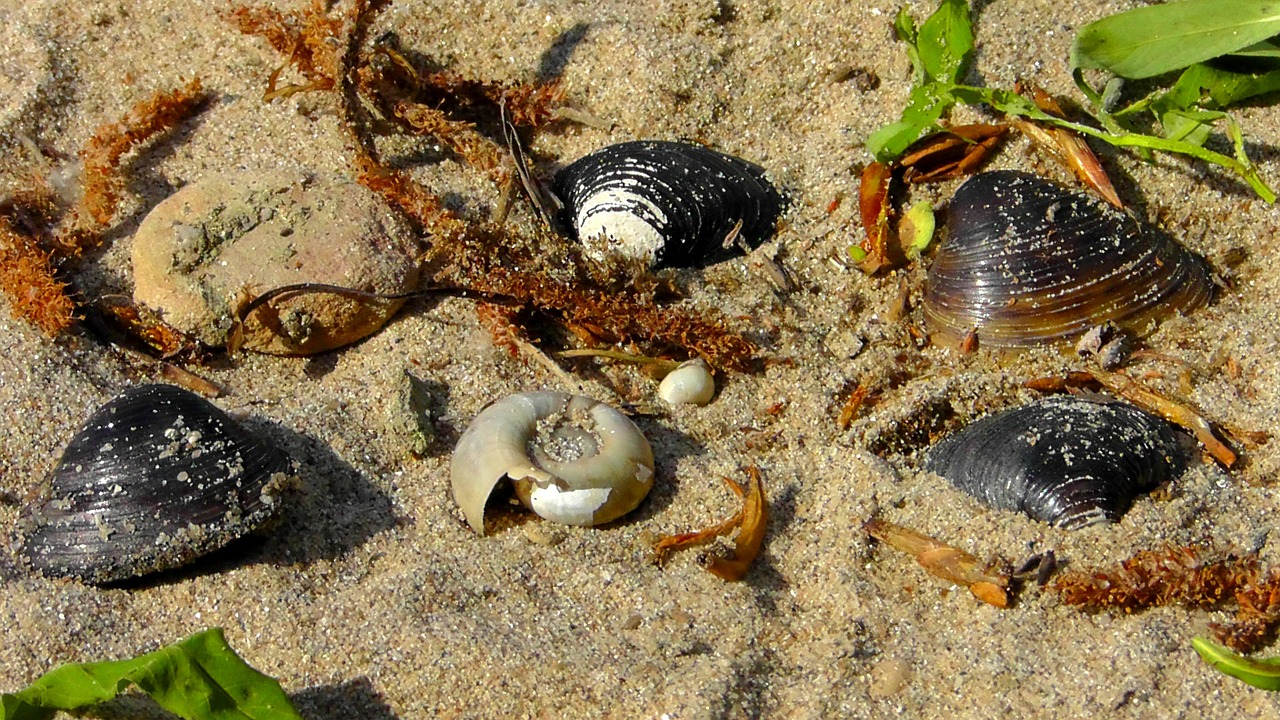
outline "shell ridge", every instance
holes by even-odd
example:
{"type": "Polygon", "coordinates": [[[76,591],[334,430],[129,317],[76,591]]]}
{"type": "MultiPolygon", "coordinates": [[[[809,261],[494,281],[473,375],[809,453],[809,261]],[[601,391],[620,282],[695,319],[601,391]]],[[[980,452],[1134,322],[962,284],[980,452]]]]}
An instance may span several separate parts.
{"type": "Polygon", "coordinates": [[[1181,473],[1189,459],[1174,429],[1162,419],[1120,402],[1101,402],[1071,396],[1047,399],[982,418],[942,441],[928,455],[925,468],[946,478],[952,485],[994,508],[1019,510],[1036,519],[1062,527],[1078,527],[1104,521],[1117,522],[1138,495],[1151,490],[1181,473]]]}
{"type": "Polygon", "coordinates": [[[982,339],[996,346],[1022,346],[1068,337],[1109,320],[1145,333],[1161,317],[1198,308],[1210,299],[1213,287],[1206,263],[1171,237],[1087,195],[1070,192],[1046,180],[1015,171],[998,171],[974,175],[958,189],[948,208],[948,235],[929,270],[924,299],[925,319],[934,333],[954,341],[976,326],[982,339]]]}

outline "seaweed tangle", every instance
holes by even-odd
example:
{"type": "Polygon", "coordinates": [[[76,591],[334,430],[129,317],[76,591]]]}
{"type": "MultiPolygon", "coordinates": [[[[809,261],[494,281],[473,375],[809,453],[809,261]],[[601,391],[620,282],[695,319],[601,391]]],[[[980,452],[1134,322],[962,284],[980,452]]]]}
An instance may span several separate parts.
{"type": "MultiPolygon", "coordinates": [[[[78,321],[76,293],[67,268],[88,249],[97,246],[122,205],[127,177],[125,155],[190,118],[202,108],[207,97],[198,78],[179,88],[160,91],[134,105],[119,121],[100,125],[81,151],[80,197],[69,210],[61,207],[47,174],[34,173],[27,186],[0,206],[0,289],[9,296],[14,314],[35,324],[53,337],[78,321]]],[[[170,353],[179,348],[165,348],[170,353]]]]}
{"type": "Polygon", "coordinates": [[[1069,572],[1059,576],[1050,587],[1065,603],[1094,611],[1103,610],[1133,612],[1153,607],[1174,605],[1205,609],[1217,608],[1233,601],[1237,606],[1235,621],[1229,624],[1213,623],[1209,626],[1218,640],[1239,652],[1253,652],[1270,640],[1280,622],[1280,571],[1263,572],[1255,555],[1215,557],[1206,548],[1191,546],[1142,551],[1111,569],[1069,572]]]}
{"type": "MultiPolygon", "coordinates": [[[[658,305],[644,278],[631,277],[629,287],[595,277],[597,272],[543,229],[521,232],[496,223],[466,220],[444,207],[439,197],[404,170],[389,166],[380,156],[374,139],[382,133],[432,137],[477,171],[483,172],[504,193],[512,188],[515,160],[502,138],[504,130],[530,133],[555,119],[565,94],[558,83],[497,83],[467,78],[451,71],[431,68],[425,60],[411,56],[385,36],[364,53],[369,28],[378,14],[390,4],[387,0],[359,0],[331,18],[319,1],[296,13],[236,6],[227,15],[241,32],[263,37],[306,81],[279,87],[279,69],[268,79],[267,100],[307,90],[337,93],[344,125],[355,142],[352,165],[356,178],[402,212],[432,243],[424,262],[439,285],[512,300],[571,327],[586,328],[601,342],[643,344],[654,352],[697,355],[720,368],[742,371],[753,367],[758,348],[713,311],[658,305]],[[562,246],[553,260],[538,254],[562,246]]],[[[506,311],[482,313],[499,346],[511,342],[503,323],[517,323],[525,314],[506,311]]],[[[509,331],[525,334],[526,328],[514,327],[509,331]]]]}

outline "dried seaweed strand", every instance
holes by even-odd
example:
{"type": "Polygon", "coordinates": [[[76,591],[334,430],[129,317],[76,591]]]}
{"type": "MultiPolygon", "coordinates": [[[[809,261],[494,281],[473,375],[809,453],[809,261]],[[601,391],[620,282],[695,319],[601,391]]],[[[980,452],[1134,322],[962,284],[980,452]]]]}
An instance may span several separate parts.
{"type": "Polygon", "coordinates": [[[1234,593],[1238,608],[1234,624],[1211,623],[1210,628],[1220,641],[1239,652],[1251,652],[1260,648],[1273,637],[1280,622],[1280,572],[1273,572],[1266,580],[1256,579],[1234,593]]]}
{"type": "Polygon", "coordinates": [[[198,78],[178,89],[159,92],[133,106],[119,122],[102,124],[82,149],[82,191],[80,200],[57,229],[56,211],[48,187],[28,187],[3,209],[7,216],[0,216],[0,288],[10,296],[13,312],[53,336],[76,322],[76,305],[68,291],[71,285],[58,277],[58,262],[76,257],[100,240],[100,231],[114,219],[124,191],[126,172],[120,161],[124,155],[142,143],[182,122],[200,107],[205,98],[198,78]],[[25,231],[17,230],[8,215],[26,218],[25,231]],[[46,227],[31,227],[31,220],[46,227]]]}
{"type": "Polygon", "coordinates": [[[1079,606],[1092,611],[1105,610],[1133,612],[1153,607],[1173,605],[1210,609],[1234,600],[1238,608],[1234,624],[1211,624],[1216,638],[1238,652],[1253,652],[1269,639],[1280,622],[1280,572],[1273,572],[1264,578],[1256,555],[1212,559],[1212,553],[1201,547],[1171,547],[1166,549],[1142,551],[1111,569],[1078,571],[1061,574],[1050,586],[1066,604],[1079,606]]]}
{"type": "Polygon", "coordinates": [[[296,13],[283,13],[271,7],[234,6],[223,16],[243,34],[262,37],[278,52],[286,58],[285,62],[271,74],[263,99],[268,101],[305,91],[322,91],[334,89],[338,77],[339,59],[332,40],[338,36],[344,24],[342,19],[328,18],[322,0],[313,0],[310,6],[296,13]],[[276,85],[283,68],[294,66],[309,82],[302,84],[292,84],[281,88],[276,85]]]}
{"type": "Polygon", "coordinates": [[[75,312],[76,304],[67,294],[68,284],[58,279],[51,254],[39,248],[32,239],[14,230],[7,218],[0,217],[0,287],[9,297],[14,314],[31,322],[52,336],[70,327],[76,320],[75,312]]]}
{"type": "Polygon", "coordinates": [[[458,279],[458,284],[494,294],[508,296],[545,310],[554,310],[568,322],[596,326],[613,336],[615,341],[631,341],[683,348],[699,356],[717,368],[739,371],[750,371],[757,348],[749,341],[729,329],[724,319],[708,314],[698,314],[682,308],[658,307],[641,302],[627,295],[565,284],[540,274],[493,266],[482,274],[458,279]]]}
{"type": "MultiPolygon", "coordinates": [[[[514,123],[533,125],[549,120],[563,94],[558,85],[508,85],[471,81],[448,72],[422,73],[400,54],[384,47],[383,54],[393,61],[375,70],[360,55],[369,25],[386,2],[356,2],[339,27],[331,23],[313,23],[310,30],[294,30],[301,20],[269,11],[234,10],[231,16],[245,32],[262,35],[282,54],[308,32],[339,48],[335,73],[343,122],[357,144],[353,162],[361,183],[378,192],[432,238],[433,256],[443,267],[436,275],[441,284],[469,290],[491,297],[502,296],[557,315],[566,323],[601,329],[615,340],[680,347],[722,369],[747,370],[758,348],[730,329],[722,318],[678,308],[657,308],[650,298],[595,289],[586,281],[570,283],[535,272],[505,268],[503,256],[523,243],[512,242],[504,229],[470,225],[444,208],[439,198],[405,172],[387,167],[379,158],[367,115],[385,110],[383,120],[395,120],[397,103],[413,101],[414,105],[401,105],[401,114],[422,126],[409,131],[432,131],[437,137],[454,135],[460,153],[482,167],[492,166],[496,156],[485,149],[489,139],[470,135],[470,125],[425,109],[434,91],[454,106],[488,107],[490,115],[500,118],[504,107],[514,123]]],[[[574,267],[577,277],[585,277],[583,269],[574,267]]]]}
{"type": "Polygon", "coordinates": [[[69,257],[74,256],[98,241],[98,230],[110,224],[118,209],[125,186],[125,173],[120,161],[126,153],[155,136],[172,128],[193,115],[207,98],[197,77],[180,88],[160,91],[133,106],[120,121],[103,125],[92,136],[82,151],[83,170],[81,199],[72,213],[72,225],[54,240],[61,253],[69,257]]]}
{"type": "Polygon", "coordinates": [[[451,120],[441,110],[418,103],[400,102],[394,109],[395,116],[403,121],[417,133],[436,137],[465,160],[472,167],[485,172],[495,184],[501,185],[510,181],[510,174],[503,166],[504,155],[499,147],[476,130],[474,123],[451,120]]]}

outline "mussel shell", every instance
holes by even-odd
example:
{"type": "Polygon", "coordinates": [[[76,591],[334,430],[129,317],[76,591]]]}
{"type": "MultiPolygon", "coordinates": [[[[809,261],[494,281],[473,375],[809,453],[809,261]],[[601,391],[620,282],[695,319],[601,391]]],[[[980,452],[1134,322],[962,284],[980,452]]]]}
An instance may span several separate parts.
{"type": "Polygon", "coordinates": [[[1164,420],[1126,404],[1067,396],[1048,399],[983,418],[941,442],[928,455],[925,468],[946,478],[952,485],[992,507],[1022,511],[1033,518],[1070,530],[1099,522],[1117,522],[1136,496],[1180,475],[1191,457],[1183,437],[1164,420]]]}
{"type": "Polygon", "coordinates": [[[1149,227],[1089,195],[1071,192],[1047,180],[1014,170],[976,174],[961,186],[948,206],[948,236],[929,270],[924,299],[925,318],[936,338],[945,343],[956,343],[976,328],[981,344],[1000,347],[1026,346],[1072,337],[1108,320],[1144,335],[1161,319],[1205,305],[1212,296],[1213,285],[1207,263],[1165,234],[1149,227]]]}
{"type": "Polygon", "coordinates": [[[67,446],[50,479],[44,496],[29,509],[23,552],[35,568],[49,577],[75,577],[91,583],[110,582],[182,565],[254,529],[279,508],[279,492],[288,479],[292,464],[286,454],[249,432],[208,401],[184,389],[167,385],[144,385],[127,390],[94,413],[67,446]]]}
{"type": "Polygon", "coordinates": [[[581,158],[556,173],[553,187],[565,205],[560,219],[587,248],[588,255],[600,259],[610,255],[643,259],[658,267],[702,267],[742,253],[735,241],[725,247],[726,239],[739,221],[743,222],[737,238],[753,249],[771,236],[784,203],[781,196],[765,177],[765,170],[754,164],[693,143],[660,141],[632,141],[608,146],[581,158]]]}

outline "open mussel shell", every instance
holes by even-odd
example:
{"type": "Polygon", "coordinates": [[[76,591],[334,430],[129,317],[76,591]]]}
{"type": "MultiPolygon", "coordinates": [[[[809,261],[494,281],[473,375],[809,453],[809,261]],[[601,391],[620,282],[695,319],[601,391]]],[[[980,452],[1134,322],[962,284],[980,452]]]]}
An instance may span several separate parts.
{"type": "Polygon", "coordinates": [[[999,171],[974,175],[959,188],[949,205],[947,217],[948,236],[928,272],[923,306],[927,323],[938,341],[953,345],[976,329],[981,345],[1001,347],[1027,346],[1071,337],[1110,320],[1140,335],[1148,333],[1159,320],[1203,306],[1211,299],[1213,285],[1207,263],[1167,235],[1090,196],[1069,191],[1051,182],[1023,172],[999,171]]]}
{"type": "Polygon", "coordinates": [[[926,469],[946,478],[953,486],[996,508],[1022,511],[1031,517],[1064,528],[1073,529],[1097,523],[1118,521],[1137,496],[1181,475],[1191,456],[1184,437],[1165,421],[1127,404],[1066,396],[1047,399],[983,418],[943,441],[927,454],[926,469]]]}
{"type": "Polygon", "coordinates": [[[557,172],[553,187],[564,204],[561,220],[585,246],[587,254],[597,260],[613,257],[639,259],[658,267],[703,267],[741,253],[740,244],[754,249],[772,235],[784,204],[781,196],[765,177],[765,171],[757,165],[692,143],[661,141],[633,141],[608,146],[583,157],[557,172]]]}
{"type": "Polygon", "coordinates": [[[129,389],[95,412],[70,442],[52,474],[43,497],[28,509],[22,552],[36,570],[50,577],[75,577],[90,583],[105,583],[180,566],[255,529],[280,507],[279,493],[290,481],[291,462],[286,454],[250,432],[203,398],[178,387],[154,384],[129,389]]]}

